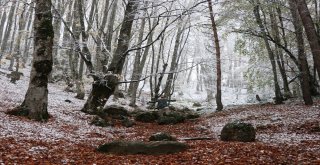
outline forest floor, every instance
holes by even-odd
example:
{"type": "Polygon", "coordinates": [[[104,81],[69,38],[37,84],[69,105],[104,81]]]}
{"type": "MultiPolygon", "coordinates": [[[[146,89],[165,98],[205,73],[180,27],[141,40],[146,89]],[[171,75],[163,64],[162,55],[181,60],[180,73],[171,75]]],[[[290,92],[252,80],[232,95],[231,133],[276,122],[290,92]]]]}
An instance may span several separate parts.
{"type": "Polygon", "coordinates": [[[299,100],[291,101],[281,105],[266,104],[262,105],[250,105],[240,106],[220,112],[203,115],[198,119],[174,125],[161,125],[137,122],[135,126],[128,128],[117,125],[105,128],[93,126],[89,124],[93,116],[79,112],[85,101],[75,99],[73,93],[67,93],[58,85],[49,84],[49,112],[52,117],[48,122],[42,123],[32,121],[22,117],[8,116],[5,112],[21,103],[27,88],[27,81],[19,81],[15,84],[10,83],[6,76],[0,75],[0,161],[0,165],[15,164],[112,164],[116,165],[131,164],[184,164],[188,165],[203,164],[320,164],[320,99],[316,100],[314,106],[306,106],[299,100]],[[180,153],[156,156],[144,155],[110,155],[97,152],[96,148],[101,144],[115,140],[135,140],[148,141],[149,136],[157,132],[167,132],[175,136],[178,140],[186,143],[190,146],[188,150],[180,153]],[[223,142],[219,140],[220,131],[225,124],[232,121],[241,121],[253,124],[257,130],[256,142],[247,143],[239,142],[223,142]],[[211,137],[211,140],[182,140],[193,137],[211,137]],[[65,102],[68,98],[72,103],[65,102]]]}

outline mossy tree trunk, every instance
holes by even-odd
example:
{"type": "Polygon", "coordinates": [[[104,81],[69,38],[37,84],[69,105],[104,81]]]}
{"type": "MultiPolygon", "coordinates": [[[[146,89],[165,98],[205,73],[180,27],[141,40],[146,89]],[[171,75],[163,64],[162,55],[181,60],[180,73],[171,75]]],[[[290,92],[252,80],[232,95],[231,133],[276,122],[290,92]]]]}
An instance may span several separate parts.
{"type": "Polygon", "coordinates": [[[128,4],[126,5],[126,9],[123,22],[121,28],[118,41],[118,46],[116,50],[110,65],[107,70],[109,74],[105,76],[94,76],[94,81],[91,92],[82,110],[83,112],[93,114],[97,114],[99,109],[103,107],[110,97],[114,92],[118,84],[119,78],[122,72],[126,57],[128,54],[128,50],[130,39],[132,26],[134,19],[136,10],[138,6],[137,5],[136,0],[129,0],[128,4]]]}
{"type": "Polygon", "coordinates": [[[21,105],[11,111],[8,112],[9,114],[27,116],[32,119],[39,121],[45,121],[50,117],[47,110],[48,102],[48,79],[49,75],[52,70],[53,61],[52,56],[52,52],[54,33],[52,24],[51,1],[35,0],[36,4],[35,9],[34,32],[34,49],[32,67],[30,78],[29,86],[26,94],[25,99],[21,105]]]}

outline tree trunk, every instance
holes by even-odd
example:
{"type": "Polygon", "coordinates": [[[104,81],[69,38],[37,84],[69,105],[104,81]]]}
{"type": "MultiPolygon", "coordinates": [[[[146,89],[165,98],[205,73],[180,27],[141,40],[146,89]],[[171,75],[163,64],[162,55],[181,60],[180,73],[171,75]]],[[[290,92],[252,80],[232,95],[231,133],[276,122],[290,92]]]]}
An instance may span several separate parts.
{"type": "Polygon", "coordinates": [[[183,32],[182,21],[180,21],[178,27],[177,33],[176,35],[174,48],[171,61],[170,69],[165,86],[164,91],[164,96],[165,98],[169,98],[171,96],[171,92],[173,84],[174,74],[176,73],[174,73],[177,68],[179,52],[181,37],[183,32]]]}
{"type": "Polygon", "coordinates": [[[30,39],[32,35],[33,29],[32,23],[33,21],[33,16],[32,18],[34,11],[34,6],[29,6],[29,8],[27,14],[27,19],[28,17],[27,22],[28,22],[25,30],[26,31],[26,35],[24,41],[24,47],[22,57],[22,66],[25,67],[25,66],[28,61],[29,54],[30,48],[30,47],[32,40],[30,39]]]}
{"type": "Polygon", "coordinates": [[[8,12],[4,11],[1,18],[0,27],[0,41],[2,41],[3,30],[5,29],[4,26],[6,22],[7,17],[7,13],[8,12]]]}
{"type": "MultiPolygon", "coordinates": [[[[136,95],[138,86],[140,82],[138,80],[139,80],[141,76],[140,75],[141,73],[139,68],[141,64],[141,59],[142,49],[138,49],[136,52],[133,69],[133,71],[131,76],[131,80],[136,80],[138,81],[136,82],[131,82],[129,85],[128,92],[130,96],[131,94],[130,105],[131,106],[135,106],[136,102],[136,95]]],[[[143,18],[141,22],[138,39],[138,43],[137,46],[138,48],[142,46],[143,39],[146,22],[146,18],[143,18]]],[[[146,9],[143,16],[146,16],[146,9]]],[[[145,6],[147,9],[147,4],[149,3],[146,3],[145,6]]],[[[151,34],[148,38],[152,38],[151,34]]]]}
{"type": "MultiPolygon", "coordinates": [[[[65,19],[66,23],[64,26],[63,32],[63,36],[62,47],[71,48],[72,46],[71,41],[71,37],[67,29],[69,27],[72,25],[72,16],[73,2],[69,2],[67,8],[66,18],[65,19]]],[[[61,55],[67,56],[68,60],[69,63],[65,62],[64,71],[66,71],[68,73],[69,68],[71,70],[72,65],[73,53],[71,50],[72,49],[62,49],[61,51],[61,55]]],[[[68,80],[67,85],[72,85],[72,83],[68,80]]],[[[71,78],[73,78],[72,71],[71,72],[71,78]]],[[[67,79],[69,79],[69,76],[66,77],[68,77],[67,79]]]]}
{"type": "Polygon", "coordinates": [[[294,0],[297,5],[296,6],[299,12],[299,14],[301,18],[301,20],[305,29],[306,35],[309,42],[313,57],[315,67],[318,74],[319,79],[320,77],[320,45],[318,35],[317,35],[315,27],[308,8],[305,0],[294,0]]]}
{"type": "MultiPolygon", "coordinates": [[[[54,13],[54,18],[53,23],[55,35],[54,41],[53,54],[53,58],[54,68],[52,69],[56,70],[60,67],[58,54],[59,47],[60,31],[61,21],[59,17],[58,19],[58,15],[57,12],[63,13],[63,4],[60,3],[62,3],[61,0],[56,0],[58,4],[57,3],[57,8],[55,12],[54,13]]],[[[54,72],[56,71],[52,71],[54,72]]]]}
{"type": "Polygon", "coordinates": [[[203,77],[203,83],[205,86],[205,88],[207,95],[206,101],[209,102],[213,101],[214,99],[214,93],[213,89],[214,85],[214,78],[211,70],[210,67],[204,65],[200,65],[201,67],[201,71],[202,75],[206,75],[204,76],[203,77]]]}
{"type": "MultiPolygon", "coordinates": [[[[7,53],[11,56],[10,63],[8,69],[9,71],[13,71],[13,67],[16,57],[16,53],[14,52],[13,51],[15,45],[13,44],[17,41],[15,41],[17,32],[18,31],[17,29],[18,25],[17,24],[18,18],[18,14],[15,14],[15,15],[13,26],[14,26],[13,29],[11,36],[11,37],[10,41],[11,40],[9,48],[9,52],[7,53]]],[[[20,3],[18,3],[17,2],[16,7],[15,13],[19,10],[20,3]]]]}
{"type": "Polygon", "coordinates": [[[111,13],[107,28],[107,32],[105,38],[106,49],[111,52],[112,50],[112,40],[113,36],[112,38],[114,32],[114,28],[113,28],[117,12],[118,8],[118,2],[116,1],[114,2],[113,3],[112,9],[111,13]]]}
{"type": "Polygon", "coordinates": [[[216,52],[216,64],[217,74],[216,91],[217,89],[216,97],[217,111],[221,111],[223,109],[223,105],[221,99],[221,63],[220,58],[221,54],[219,42],[218,34],[216,25],[215,20],[213,13],[212,1],[211,0],[207,0],[208,2],[209,11],[213,33],[214,39],[215,48],[216,52]]]}
{"type": "MultiPolygon", "coordinates": [[[[103,40],[103,36],[105,27],[107,23],[108,18],[109,4],[109,0],[106,0],[105,4],[105,8],[104,11],[103,16],[100,27],[99,28],[96,47],[96,71],[103,71],[103,65],[105,64],[104,59],[107,58],[107,55],[104,55],[102,51],[102,48],[104,43],[102,42],[103,40]]],[[[117,3],[115,0],[113,3],[117,3]]]]}
{"type": "Polygon", "coordinates": [[[16,3],[16,1],[13,1],[11,5],[10,11],[8,16],[8,20],[6,26],[6,28],[3,39],[1,43],[0,54],[0,62],[4,54],[6,54],[7,50],[7,46],[9,37],[11,33],[12,26],[14,21],[13,18],[14,20],[14,14],[16,3]]]}
{"type": "MultiPolygon", "coordinates": [[[[148,54],[151,46],[147,46],[149,47],[146,47],[143,53],[143,55],[137,70],[135,79],[132,80],[137,80],[141,79],[143,70],[147,59],[148,54]]],[[[136,97],[135,97],[137,93],[139,85],[140,82],[135,82],[133,85],[131,95],[130,105],[135,105],[136,99],[136,97]]],[[[150,45],[153,40],[152,41],[153,36],[153,32],[151,32],[149,37],[147,41],[147,45],[150,45]]],[[[156,25],[156,20],[153,24],[152,27],[150,26],[151,21],[149,21],[149,27],[150,31],[153,26],[154,28],[156,25]]]]}
{"type": "Polygon", "coordinates": [[[71,72],[73,79],[73,81],[76,87],[76,95],[75,97],[79,99],[83,99],[84,97],[84,91],[81,78],[79,72],[80,60],[78,54],[80,53],[81,49],[80,44],[79,46],[80,41],[81,29],[80,16],[80,12],[79,3],[83,3],[79,0],[74,2],[73,17],[74,18],[72,28],[73,26],[72,30],[75,38],[74,39],[74,45],[73,43],[74,50],[69,56],[69,61],[71,72]]]}
{"type": "MultiPolygon", "coordinates": [[[[81,0],[78,3],[79,20],[81,32],[82,40],[82,50],[85,55],[87,60],[91,61],[91,54],[87,45],[88,39],[88,35],[86,32],[84,20],[83,5],[83,1],[81,0]]],[[[77,93],[76,98],[80,99],[84,99],[85,95],[85,91],[83,83],[83,77],[82,77],[84,70],[84,61],[82,58],[80,61],[78,76],[79,74],[77,81],[76,79],[76,83],[77,93]]],[[[88,18],[92,21],[94,20],[92,18],[88,18]]],[[[89,24],[92,24],[92,22],[89,22],[89,24]]],[[[91,17],[93,17],[92,14],[91,17]]],[[[92,10],[94,10],[93,8],[92,10]]],[[[92,12],[93,14],[93,11],[92,12]]]]}
{"type": "MultiPolygon", "coordinates": [[[[138,80],[137,78],[139,73],[138,73],[141,60],[141,57],[142,49],[138,49],[135,54],[133,70],[131,77],[131,80],[138,80]]],[[[141,22],[140,27],[139,34],[137,42],[138,43],[137,46],[138,48],[142,46],[143,39],[144,35],[144,32],[146,21],[144,17],[141,22]]],[[[129,86],[128,92],[131,96],[133,88],[133,87],[136,83],[140,83],[138,82],[131,82],[129,86]]]]}
{"type": "MultiPolygon", "coordinates": [[[[284,92],[284,96],[285,98],[289,98],[293,96],[292,95],[290,91],[289,86],[287,75],[285,69],[285,65],[283,57],[283,54],[280,48],[276,44],[276,51],[275,51],[277,59],[277,63],[279,67],[280,72],[283,82],[284,92]]],[[[280,33],[278,27],[276,18],[274,13],[276,12],[270,6],[270,16],[272,32],[275,40],[276,40],[277,43],[281,43],[280,37],[280,33]]]]}
{"type": "Polygon", "coordinates": [[[276,104],[280,104],[284,101],[283,100],[280,89],[278,82],[276,67],[276,64],[274,55],[272,51],[269,43],[268,40],[266,33],[265,28],[262,21],[260,14],[260,4],[258,3],[254,8],[254,13],[256,20],[257,23],[263,36],[263,37],[268,54],[271,64],[273,73],[275,93],[275,102],[276,104]]]}
{"type": "MultiPolygon", "coordinates": [[[[15,43],[12,57],[16,60],[16,61],[18,65],[19,61],[21,55],[20,50],[20,46],[23,33],[23,32],[25,25],[25,20],[24,16],[25,16],[26,5],[24,5],[23,10],[23,11],[20,16],[19,21],[19,27],[17,39],[16,43],[15,43]]],[[[13,70],[13,64],[10,63],[9,70],[13,70]]],[[[17,65],[16,71],[18,71],[19,66],[17,65]]]]}
{"type": "Polygon", "coordinates": [[[27,116],[31,119],[39,121],[45,121],[50,117],[47,110],[48,104],[48,78],[50,73],[52,69],[53,61],[52,56],[52,52],[54,33],[52,23],[51,5],[51,1],[35,0],[36,4],[35,9],[35,15],[34,26],[35,30],[34,39],[34,50],[32,66],[32,70],[31,70],[29,87],[25,96],[25,99],[21,105],[13,110],[7,113],[17,115],[27,116]]]}
{"type": "Polygon", "coordinates": [[[295,33],[296,40],[298,51],[298,56],[300,75],[301,73],[300,80],[302,93],[304,101],[306,105],[312,105],[313,101],[311,95],[311,89],[309,84],[312,83],[309,77],[310,73],[308,64],[307,59],[304,48],[303,29],[299,15],[296,5],[293,1],[289,1],[290,9],[292,17],[295,33]]]}
{"type": "Polygon", "coordinates": [[[92,90],[82,110],[83,112],[87,113],[94,114],[98,113],[98,110],[103,107],[110,97],[114,92],[118,84],[119,79],[122,72],[125,60],[128,54],[128,50],[131,33],[132,26],[134,19],[136,10],[138,6],[135,0],[129,0],[128,4],[127,4],[123,22],[121,28],[118,41],[118,46],[115,52],[115,54],[109,67],[107,71],[110,73],[103,77],[99,77],[95,76],[94,78],[95,80],[92,86],[92,90]]]}
{"type": "MultiPolygon", "coordinates": [[[[159,98],[161,94],[159,94],[160,90],[160,88],[164,74],[168,65],[163,59],[163,65],[162,70],[159,74],[159,71],[161,56],[163,57],[164,47],[165,42],[165,38],[164,34],[166,30],[165,28],[163,32],[163,33],[160,37],[160,41],[158,52],[156,58],[156,54],[154,45],[152,45],[152,55],[151,70],[151,74],[155,76],[150,77],[149,81],[150,85],[150,95],[152,100],[155,101],[159,98]],[[160,75],[158,78],[158,74],[160,75]]],[[[169,24],[169,19],[170,17],[168,16],[165,23],[164,27],[167,27],[169,24]]],[[[168,9],[171,10],[172,4],[171,7],[168,9]]],[[[158,9],[153,9],[156,10],[158,9]]]]}

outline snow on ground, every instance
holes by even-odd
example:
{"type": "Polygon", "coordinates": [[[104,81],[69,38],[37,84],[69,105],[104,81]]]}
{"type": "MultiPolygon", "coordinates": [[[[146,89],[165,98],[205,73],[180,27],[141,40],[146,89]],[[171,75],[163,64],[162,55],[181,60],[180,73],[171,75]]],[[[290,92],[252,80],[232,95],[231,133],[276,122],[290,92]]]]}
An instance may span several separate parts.
{"type": "MultiPolygon", "coordinates": [[[[79,100],[74,97],[75,93],[68,93],[63,91],[64,86],[55,84],[49,84],[49,105],[48,110],[52,118],[46,123],[40,123],[27,120],[22,118],[11,116],[7,116],[4,112],[22,103],[25,94],[28,86],[29,75],[30,69],[25,69],[21,71],[25,74],[16,84],[10,83],[8,78],[4,75],[0,74],[0,101],[0,138],[13,137],[16,139],[30,140],[35,139],[46,141],[57,141],[62,140],[74,143],[80,143],[88,141],[108,141],[114,137],[114,132],[121,136],[126,134],[126,128],[102,128],[90,125],[89,123],[93,117],[80,112],[80,110],[84,104],[84,100],[79,100]],[[98,136],[92,136],[92,134],[98,134],[98,136]],[[71,103],[66,102],[67,98],[71,103]]],[[[252,105],[255,107],[249,109],[248,106],[238,106],[235,111],[232,108],[219,114],[215,114],[197,126],[200,128],[210,129],[213,137],[218,138],[223,127],[227,122],[240,121],[251,123],[257,128],[274,128],[274,131],[266,132],[261,129],[257,136],[257,140],[265,143],[280,144],[286,143],[297,144],[306,140],[313,140],[320,141],[320,134],[312,134],[298,133],[294,130],[308,121],[319,121],[320,114],[319,101],[312,107],[306,107],[301,103],[294,105],[289,103],[277,106],[271,105],[252,105]]],[[[204,93],[197,93],[190,89],[181,96],[174,96],[177,102],[172,104],[188,107],[192,107],[192,102],[204,100],[204,93]]],[[[128,99],[117,102],[125,106],[129,104],[128,99]]],[[[245,92],[241,91],[242,95],[237,99],[245,101],[245,92]]],[[[225,94],[232,95],[232,89],[224,89],[225,94]]],[[[209,107],[203,111],[214,112],[214,107],[209,107]]],[[[5,69],[0,69],[0,73],[8,73],[5,69]]],[[[149,101],[146,94],[145,101],[149,101]]],[[[112,101],[108,104],[116,103],[112,101]]],[[[229,100],[233,100],[231,96],[229,100]]]]}
{"type": "MultiPolygon", "coordinates": [[[[319,133],[307,129],[312,129],[312,122],[319,127],[320,119],[320,114],[319,101],[317,101],[315,106],[309,107],[302,104],[304,103],[295,104],[297,105],[288,103],[281,105],[254,105],[249,108],[246,106],[240,106],[233,111],[233,109],[227,110],[220,114],[213,114],[209,116],[206,122],[202,124],[202,127],[205,127],[211,131],[214,137],[219,138],[220,133],[223,127],[226,123],[233,122],[239,122],[252,123],[257,130],[257,140],[263,142],[277,145],[282,144],[296,145],[307,140],[320,141],[319,133]],[[306,129],[302,133],[301,129],[306,129]]],[[[320,144],[317,148],[320,149],[320,144]]]]}
{"type": "MultiPolygon", "coordinates": [[[[1,93],[0,98],[0,138],[5,138],[12,137],[16,139],[31,140],[35,139],[52,142],[62,140],[74,143],[86,142],[88,140],[93,141],[113,138],[112,132],[116,131],[121,133],[125,130],[114,128],[102,128],[90,125],[89,123],[93,116],[87,115],[79,111],[84,104],[84,100],[79,100],[74,97],[75,93],[68,93],[63,91],[64,86],[49,84],[49,104],[48,108],[49,114],[53,117],[46,123],[40,123],[17,117],[5,115],[7,110],[15,107],[22,103],[25,94],[27,90],[30,70],[27,69],[22,71],[25,75],[16,84],[10,83],[10,79],[4,75],[0,75],[0,86],[1,84],[0,93],[1,93]],[[105,138],[92,137],[92,134],[98,134],[105,138]],[[66,102],[67,98],[71,103],[66,102]]],[[[4,69],[0,69],[0,71],[5,73],[9,72],[4,69]]]]}
{"type": "MultiPolygon", "coordinates": [[[[314,131],[312,129],[314,124],[319,129],[320,117],[320,99],[315,99],[315,106],[306,106],[299,100],[280,105],[262,104],[230,107],[221,112],[208,114],[198,119],[175,125],[159,125],[152,123],[139,123],[131,129],[117,126],[104,128],[89,125],[93,116],[84,114],[80,110],[84,104],[84,100],[74,99],[74,93],[63,92],[64,85],[49,84],[49,104],[48,111],[52,116],[47,123],[35,122],[22,117],[11,116],[5,115],[6,111],[22,103],[25,94],[28,86],[29,70],[23,70],[24,76],[15,84],[10,83],[8,78],[3,73],[9,72],[0,68],[0,140],[2,144],[0,148],[0,165],[7,162],[21,164],[28,162],[32,164],[51,164],[47,162],[58,164],[150,164],[151,160],[159,160],[155,164],[217,164],[234,162],[234,164],[303,164],[319,162],[320,148],[320,138],[319,130],[314,131]],[[159,156],[118,156],[96,153],[95,149],[98,145],[116,139],[147,140],[154,132],[168,132],[181,139],[185,137],[213,137],[213,140],[185,141],[191,146],[189,150],[178,154],[159,156]],[[251,143],[222,142],[218,140],[221,130],[227,122],[240,121],[253,124],[257,130],[257,142],[251,143]],[[67,98],[71,103],[66,102],[67,98]]],[[[190,94],[186,93],[182,96],[177,97],[176,105],[191,107],[194,101],[201,101],[205,93],[194,94],[189,89],[190,94]],[[187,99],[186,95],[190,95],[191,100],[187,99]]],[[[121,99],[117,102],[113,102],[111,98],[109,104],[129,105],[128,99],[121,99]]],[[[232,88],[228,91],[231,101],[233,96],[232,88]]],[[[215,107],[208,107],[206,112],[213,112],[215,107]]],[[[144,101],[149,101],[147,94],[144,101]]]]}

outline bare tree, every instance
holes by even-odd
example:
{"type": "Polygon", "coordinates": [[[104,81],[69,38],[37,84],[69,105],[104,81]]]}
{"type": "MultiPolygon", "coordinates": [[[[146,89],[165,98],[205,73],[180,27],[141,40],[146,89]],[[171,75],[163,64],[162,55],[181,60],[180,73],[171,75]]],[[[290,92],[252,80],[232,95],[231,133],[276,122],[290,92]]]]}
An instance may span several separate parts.
{"type": "Polygon", "coordinates": [[[303,31],[303,26],[301,21],[299,15],[296,5],[293,1],[289,1],[290,9],[294,26],[296,39],[298,51],[299,68],[301,76],[300,77],[301,88],[304,101],[306,105],[312,105],[313,101],[311,95],[311,90],[310,83],[312,83],[309,76],[310,74],[306,55],[304,46],[303,31]]]}
{"type": "Polygon", "coordinates": [[[35,10],[34,31],[34,49],[32,67],[30,78],[29,86],[24,100],[22,104],[14,109],[8,112],[9,114],[25,116],[38,121],[45,121],[50,117],[47,110],[48,104],[48,77],[52,69],[53,61],[52,56],[52,52],[54,33],[52,24],[51,1],[35,0],[36,3],[35,10]]]}
{"type": "Polygon", "coordinates": [[[128,54],[129,41],[130,39],[132,26],[137,8],[138,6],[136,0],[129,0],[127,4],[123,22],[121,28],[118,41],[118,46],[116,50],[110,65],[107,71],[110,73],[100,77],[96,75],[93,75],[94,79],[91,92],[82,110],[83,112],[87,113],[96,114],[100,108],[104,108],[103,107],[109,98],[114,92],[118,84],[119,79],[122,72],[126,57],[128,54]]]}
{"type": "Polygon", "coordinates": [[[266,48],[268,53],[269,59],[271,63],[273,73],[273,77],[275,96],[275,100],[276,104],[281,104],[283,100],[278,81],[276,67],[275,57],[273,51],[272,51],[267,37],[266,30],[263,24],[260,13],[260,2],[256,3],[254,9],[254,13],[257,24],[258,25],[260,29],[260,33],[262,34],[266,48]]]}
{"type": "Polygon", "coordinates": [[[314,67],[315,67],[318,74],[318,78],[320,78],[320,45],[319,38],[316,32],[316,28],[315,27],[305,0],[293,0],[296,4],[296,6],[299,12],[301,19],[302,22],[305,29],[306,35],[309,42],[310,47],[312,52],[314,63],[314,67]]]}
{"type": "Polygon", "coordinates": [[[14,2],[11,2],[11,5],[9,14],[7,19],[8,19],[6,26],[5,31],[3,38],[3,40],[0,39],[1,40],[0,57],[0,62],[2,58],[5,53],[7,52],[8,40],[10,36],[12,27],[14,22],[14,14],[16,6],[16,1],[12,1],[14,2]]]}
{"type": "Polygon", "coordinates": [[[217,78],[216,91],[217,89],[216,97],[217,111],[221,111],[223,109],[223,105],[221,99],[221,63],[220,58],[221,54],[219,40],[218,33],[217,29],[214,15],[213,10],[212,2],[211,0],[207,0],[209,9],[212,28],[214,37],[214,41],[216,53],[216,64],[217,78]]]}

